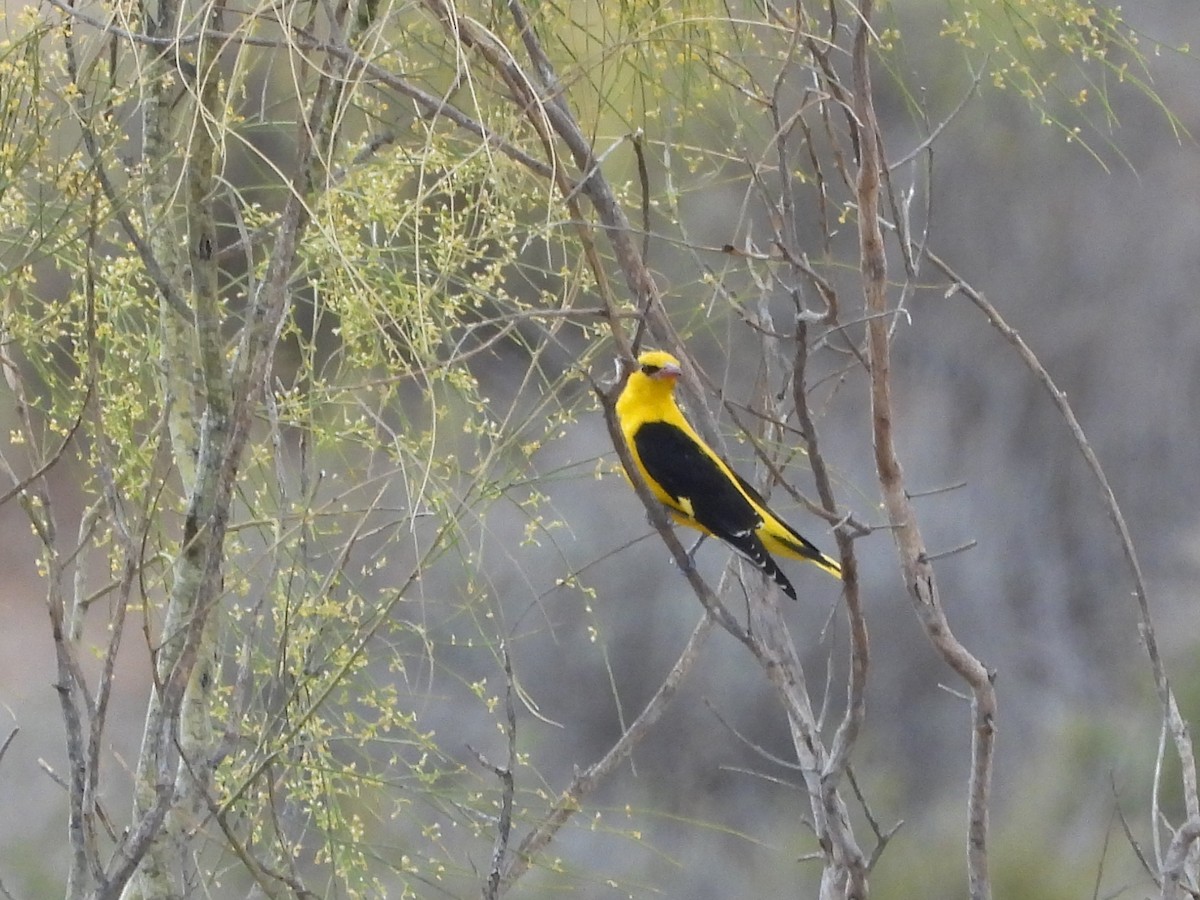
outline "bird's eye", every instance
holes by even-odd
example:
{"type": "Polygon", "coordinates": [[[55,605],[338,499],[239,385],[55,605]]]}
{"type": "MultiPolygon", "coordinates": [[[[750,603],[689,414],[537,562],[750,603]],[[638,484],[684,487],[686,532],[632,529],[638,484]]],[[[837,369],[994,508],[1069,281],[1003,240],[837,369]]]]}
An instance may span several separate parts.
{"type": "Polygon", "coordinates": [[[651,376],[660,371],[661,367],[653,364],[645,364],[641,366],[641,371],[644,375],[651,376]]]}

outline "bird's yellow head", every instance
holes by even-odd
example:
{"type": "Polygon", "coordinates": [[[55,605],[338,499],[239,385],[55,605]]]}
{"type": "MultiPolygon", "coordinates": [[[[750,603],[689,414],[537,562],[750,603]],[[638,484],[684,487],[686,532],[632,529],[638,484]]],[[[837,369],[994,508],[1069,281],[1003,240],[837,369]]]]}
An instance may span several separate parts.
{"type": "Polygon", "coordinates": [[[635,367],[628,377],[616,405],[617,415],[627,433],[627,440],[640,423],[672,416],[680,416],[674,397],[675,385],[682,373],[682,369],[676,357],[663,351],[646,351],[639,356],[635,367]]]}
{"type": "Polygon", "coordinates": [[[638,366],[637,370],[632,377],[641,376],[656,382],[664,383],[672,387],[677,379],[683,374],[679,361],[672,355],[664,351],[653,350],[642,353],[637,360],[638,366]]]}
{"type": "Polygon", "coordinates": [[[650,410],[674,405],[674,387],[682,372],[679,362],[674,356],[663,351],[647,351],[638,356],[636,368],[630,373],[618,403],[618,413],[628,416],[634,408],[642,414],[650,410]]]}

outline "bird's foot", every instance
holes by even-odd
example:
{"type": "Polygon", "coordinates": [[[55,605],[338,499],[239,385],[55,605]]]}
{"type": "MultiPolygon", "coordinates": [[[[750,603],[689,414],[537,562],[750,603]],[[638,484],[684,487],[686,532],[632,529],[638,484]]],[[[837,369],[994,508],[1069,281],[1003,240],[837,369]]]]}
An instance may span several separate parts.
{"type": "MultiPolygon", "coordinates": [[[[685,558],[686,562],[680,566],[681,570],[687,573],[695,570],[696,566],[695,559],[695,554],[707,536],[702,533],[698,539],[685,554],[685,558]]],[[[679,561],[672,558],[672,562],[679,566],[679,561]]]]}

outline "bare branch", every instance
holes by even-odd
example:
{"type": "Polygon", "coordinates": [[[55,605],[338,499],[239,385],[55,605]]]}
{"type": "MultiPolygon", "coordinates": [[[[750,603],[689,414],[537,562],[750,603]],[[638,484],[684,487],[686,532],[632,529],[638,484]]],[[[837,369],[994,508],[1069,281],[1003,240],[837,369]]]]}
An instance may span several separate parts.
{"type": "Polygon", "coordinates": [[[1066,396],[1017,331],[1010,326],[986,297],[957,275],[949,265],[928,249],[925,255],[982,314],[1017,352],[1022,361],[1046,391],[1068,428],[1077,448],[1097,483],[1108,517],[1116,532],[1131,580],[1140,622],[1139,629],[1151,666],[1165,727],[1169,730],[1180,762],[1183,793],[1189,821],[1200,820],[1200,804],[1194,748],[1188,727],[1179,710],[1158,645],[1150,609],[1148,593],[1134,545],[1122,512],[1097,456],[1091,446],[1066,396]]]}
{"type": "Polygon", "coordinates": [[[1175,831],[1163,862],[1161,900],[1181,900],[1186,896],[1195,897],[1197,893],[1194,887],[1184,884],[1187,874],[1187,865],[1192,847],[1200,837],[1200,819],[1190,818],[1175,831]]]}
{"type": "Polygon", "coordinates": [[[988,821],[995,732],[996,699],[991,673],[953,636],[939,598],[934,575],[911,502],[905,490],[902,469],[894,446],[890,359],[890,322],[879,315],[887,310],[887,266],[879,215],[881,165],[868,57],[874,0],[860,0],[853,56],[855,114],[864,131],[858,142],[861,158],[856,188],[862,276],[868,314],[876,314],[867,324],[870,371],[871,410],[877,472],[910,599],[927,635],[946,663],[968,684],[972,692],[972,760],[968,790],[968,822],[967,851],[969,890],[972,900],[988,900],[992,894],[988,869],[988,821]]]}

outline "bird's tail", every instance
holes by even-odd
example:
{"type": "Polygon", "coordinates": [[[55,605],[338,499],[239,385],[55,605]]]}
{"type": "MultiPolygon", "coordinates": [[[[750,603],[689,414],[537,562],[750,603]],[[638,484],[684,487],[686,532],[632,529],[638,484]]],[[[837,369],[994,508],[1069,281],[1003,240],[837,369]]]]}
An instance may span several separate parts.
{"type": "Polygon", "coordinates": [[[795,559],[809,561],[836,578],[842,578],[842,568],[838,562],[822,552],[784,523],[780,523],[787,530],[786,534],[764,534],[764,542],[770,552],[795,559]]]}
{"type": "Polygon", "coordinates": [[[762,539],[752,529],[721,536],[722,540],[740,555],[777,584],[784,593],[793,600],[798,600],[794,587],[770,554],[762,539]]]}
{"type": "Polygon", "coordinates": [[[794,601],[798,600],[797,594],[793,585],[775,561],[769,554],[764,552],[759,556],[745,556],[752,564],[768,577],[772,579],[781,590],[785,594],[794,601]]]}
{"type": "Polygon", "coordinates": [[[797,594],[794,587],[778,565],[768,557],[769,567],[763,567],[763,571],[777,584],[784,594],[794,601],[798,600],[797,594]]]}
{"type": "Polygon", "coordinates": [[[733,473],[744,494],[755,504],[763,521],[757,532],[768,552],[799,560],[809,561],[840,580],[842,576],[842,567],[837,561],[826,555],[789,525],[771,512],[762,496],[754,487],[739,476],[733,473]]]}

